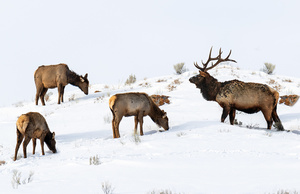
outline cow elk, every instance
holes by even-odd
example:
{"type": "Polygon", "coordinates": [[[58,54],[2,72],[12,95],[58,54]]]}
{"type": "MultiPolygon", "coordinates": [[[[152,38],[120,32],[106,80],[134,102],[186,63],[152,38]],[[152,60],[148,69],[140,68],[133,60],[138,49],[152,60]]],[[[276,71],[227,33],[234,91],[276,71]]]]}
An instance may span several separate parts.
{"type": "Polygon", "coordinates": [[[55,132],[51,133],[51,132],[44,117],[39,113],[35,112],[28,112],[30,113],[23,114],[19,117],[16,123],[17,133],[17,142],[15,150],[14,161],[17,159],[17,155],[20,145],[23,140],[23,150],[24,158],[28,157],[27,156],[26,148],[31,139],[32,139],[33,143],[33,154],[35,154],[36,142],[36,138],[40,139],[41,148],[42,152],[42,155],[45,155],[44,150],[44,142],[45,142],[49,149],[54,153],[56,153],[56,149],[55,132]]]}
{"type": "Polygon", "coordinates": [[[87,78],[88,74],[85,74],[85,76],[80,76],[75,73],[76,72],[71,71],[67,65],[62,63],[57,65],[39,66],[37,70],[35,71],[34,75],[34,79],[36,87],[36,95],[35,102],[37,106],[38,104],[38,99],[40,98],[43,106],[44,104],[45,106],[45,102],[44,98],[46,93],[49,88],[58,88],[58,104],[59,104],[64,101],[63,98],[65,86],[70,83],[70,84],[79,87],[87,96],[88,92],[89,82],[87,78]]]}
{"type": "Polygon", "coordinates": [[[273,121],[277,124],[278,130],[284,130],[284,129],[276,111],[279,94],[277,91],[267,85],[263,84],[255,83],[248,83],[237,80],[234,80],[222,82],[218,82],[218,80],[211,76],[207,71],[215,67],[222,62],[228,61],[235,62],[235,60],[229,59],[231,51],[225,59],[221,58],[222,50],[221,52],[221,48],[217,57],[213,58],[211,56],[212,48],[211,48],[207,62],[205,63],[202,62],[203,67],[201,67],[196,63],[194,63],[195,67],[200,70],[198,75],[194,76],[189,79],[190,82],[195,84],[201,91],[204,98],[209,101],[215,101],[223,108],[223,112],[221,118],[221,122],[224,122],[229,113],[230,122],[233,126],[235,117],[236,111],[237,110],[247,113],[254,113],[262,111],[264,117],[267,122],[267,128],[271,129],[273,121]],[[210,67],[207,67],[210,62],[215,61],[217,62],[212,63],[210,67]]]}
{"type": "Polygon", "coordinates": [[[119,129],[119,125],[121,120],[123,116],[127,117],[128,116],[135,116],[135,124],[134,133],[137,134],[137,126],[140,122],[140,135],[143,135],[143,117],[149,115],[152,120],[159,126],[164,128],[165,130],[169,130],[168,118],[165,112],[158,107],[149,96],[145,93],[124,93],[122,94],[117,94],[113,96],[109,99],[109,106],[112,112],[113,116],[112,124],[113,134],[114,139],[120,137],[119,129]]]}

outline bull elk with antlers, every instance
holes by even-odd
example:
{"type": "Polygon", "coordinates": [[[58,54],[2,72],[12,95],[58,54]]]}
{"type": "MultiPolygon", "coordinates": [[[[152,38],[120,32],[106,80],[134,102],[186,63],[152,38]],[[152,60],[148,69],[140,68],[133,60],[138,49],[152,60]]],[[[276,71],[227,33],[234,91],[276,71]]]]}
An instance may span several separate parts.
{"type": "Polygon", "coordinates": [[[202,62],[203,67],[201,67],[196,63],[194,63],[195,67],[200,70],[198,75],[194,76],[189,79],[190,82],[195,84],[201,91],[204,98],[209,101],[215,101],[223,108],[223,112],[221,118],[221,122],[224,122],[229,113],[230,122],[233,126],[236,113],[236,109],[237,110],[247,113],[255,113],[261,110],[267,122],[267,128],[271,129],[274,120],[278,125],[278,130],[284,130],[276,111],[277,107],[277,103],[279,98],[279,93],[275,90],[267,85],[263,84],[255,83],[248,83],[237,80],[226,81],[224,82],[220,82],[208,73],[207,71],[215,67],[219,64],[226,61],[235,62],[235,60],[229,59],[231,51],[226,58],[222,59],[221,56],[222,53],[221,48],[217,57],[213,58],[211,56],[212,48],[211,48],[207,62],[205,63],[202,62]],[[211,67],[207,67],[210,62],[215,61],[215,63],[211,63],[211,67]]]}

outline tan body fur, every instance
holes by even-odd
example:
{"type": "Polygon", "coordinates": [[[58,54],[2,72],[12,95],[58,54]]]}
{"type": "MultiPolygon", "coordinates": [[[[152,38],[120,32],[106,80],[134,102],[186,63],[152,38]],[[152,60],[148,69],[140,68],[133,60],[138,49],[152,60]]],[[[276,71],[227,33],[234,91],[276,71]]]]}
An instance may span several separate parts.
{"type": "Polygon", "coordinates": [[[43,105],[45,105],[44,97],[46,93],[49,88],[58,88],[58,104],[63,101],[64,89],[66,85],[70,83],[71,84],[75,86],[77,86],[86,94],[88,94],[88,88],[89,82],[87,78],[87,73],[84,77],[78,75],[74,72],[70,70],[66,64],[60,64],[56,65],[41,66],[35,71],[34,75],[34,79],[36,87],[36,95],[35,102],[37,106],[38,102],[39,96],[43,105]]]}
{"type": "Polygon", "coordinates": [[[111,97],[109,101],[109,106],[112,112],[113,116],[112,126],[113,130],[113,138],[120,138],[119,129],[119,124],[123,116],[127,117],[128,116],[135,116],[135,125],[134,132],[137,133],[137,129],[138,121],[140,124],[140,135],[143,135],[143,117],[149,115],[152,120],[160,126],[162,126],[165,130],[169,129],[168,123],[168,119],[165,112],[159,108],[147,94],[143,93],[125,93],[121,94],[117,94],[111,97]]]}
{"type": "Polygon", "coordinates": [[[16,123],[17,133],[17,144],[16,144],[14,160],[18,159],[17,158],[17,153],[21,143],[23,143],[22,142],[24,138],[23,146],[23,150],[24,158],[26,158],[27,157],[26,148],[31,139],[32,139],[33,143],[33,154],[35,154],[36,140],[36,139],[40,139],[41,147],[42,151],[42,155],[44,155],[44,142],[46,142],[46,144],[50,150],[54,153],[56,153],[55,143],[55,132],[51,133],[44,117],[40,114],[36,112],[28,112],[30,113],[23,114],[19,117],[16,123]]]}

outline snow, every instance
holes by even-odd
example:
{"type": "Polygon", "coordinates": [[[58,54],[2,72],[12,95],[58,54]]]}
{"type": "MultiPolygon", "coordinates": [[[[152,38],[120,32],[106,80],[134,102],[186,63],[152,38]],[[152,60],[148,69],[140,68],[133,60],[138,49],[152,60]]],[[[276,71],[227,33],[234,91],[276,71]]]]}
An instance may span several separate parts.
{"type": "MultiPolygon", "coordinates": [[[[57,105],[57,90],[49,90],[53,93],[45,106],[35,106],[33,101],[20,103],[10,106],[0,108],[0,160],[5,161],[5,165],[0,166],[0,187],[1,193],[103,193],[102,186],[105,182],[114,188],[114,193],[149,193],[155,191],[167,190],[176,193],[276,193],[281,190],[293,192],[300,190],[300,102],[291,107],[279,104],[277,112],[285,128],[292,132],[280,132],[275,129],[267,130],[267,125],[261,113],[253,114],[248,114],[237,112],[236,119],[241,122],[243,126],[229,125],[228,117],[224,124],[220,122],[222,110],[217,103],[204,100],[198,89],[187,80],[190,76],[196,75],[198,71],[190,71],[180,75],[170,75],[140,80],[130,86],[122,84],[114,85],[95,84],[90,86],[90,94],[86,96],[78,88],[67,86],[74,89],[65,93],[65,103],[57,105]],[[108,100],[110,96],[116,93],[132,91],[143,92],[150,94],[162,94],[170,96],[171,103],[160,107],[168,113],[170,130],[164,132],[148,117],[144,117],[144,131],[145,135],[140,137],[140,142],[135,142],[133,137],[134,117],[123,118],[120,125],[121,138],[117,139],[112,138],[111,120],[112,116],[108,106],[108,100]],[[28,144],[27,151],[28,158],[23,159],[22,146],[19,150],[17,161],[13,161],[14,152],[16,141],[16,130],[15,123],[19,115],[30,111],[40,112],[46,119],[51,131],[55,131],[58,153],[54,154],[46,147],[44,156],[41,155],[40,145],[37,143],[36,154],[32,156],[32,143],[28,144]],[[13,175],[14,170],[21,172],[21,184],[17,187],[12,185],[13,175]],[[96,165],[89,163],[92,157],[98,157],[100,162],[96,165]],[[30,173],[33,173],[31,181],[26,181],[30,173]],[[181,84],[175,84],[173,80],[179,80],[181,84]],[[170,84],[176,88],[171,89],[170,84]],[[98,90],[102,92],[93,93],[98,90]]],[[[262,72],[243,70],[227,65],[222,65],[210,71],[212,75],[220,81],[237,79],[248,82],[265,83],[273,87],[279,87],[280,95],[300,93],[300,79],[276,75],[268,75],[262,72]],[[271,85],[269,80],[276,80],[271,85]]]]}

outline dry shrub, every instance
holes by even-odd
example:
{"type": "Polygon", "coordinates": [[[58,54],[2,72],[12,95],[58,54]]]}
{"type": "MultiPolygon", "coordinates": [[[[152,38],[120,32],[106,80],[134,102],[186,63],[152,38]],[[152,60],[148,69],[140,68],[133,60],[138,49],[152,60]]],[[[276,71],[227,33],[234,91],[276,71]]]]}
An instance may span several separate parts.
{"type": "Polygon", "coordinates": [[[274,84],[275,84],[275,80],[274,79],[270,79],[267,83],[271,85],[274,84]]]}
{"type": "Polygon", "coordinates": [[[103,182],[102,185],[102,190],[104,194],[112,194],[113,193],[115,188],[111,185],[111,182],[110,184],[107,180],[106,182],[103,182]]]}
{"type": "Polygon", "coordinates": [[[170,104],[169,96],[161,95],[151,95],[152,100],[159,106],[161,106],[167,103],[168,104],[170,104]]]}
{"type": "Polygon", "coordinates": [[[104,119],[104,123],[110,124],[112,121],[112,119],[111,114],[106,114],[108,115],[105,115],[103,119],[104,119]]]}
{"type": "Polygon", "coordinates": [[[155,82],[161,83],[159,82],[166,82],[168,80],[164,79],[160,79],[155,82]]]}
{"type": "Polygon", "coordinates": [[[274,85],[272,86],[276,91],[280,91],[282,87],[281,85],[277,83],[274,79],[270,79],[267,83],[270,85],[274,85]]]}
{"type": "Polygon", "coordinates": [[[264,63],[265,66],[264,67],[262,70],[264,72],[270,75],[273,74],[274,71],[276,66],[270,63],[264,63]]]}
{"type": "Polygon", "coordinates": [[[146,82],[139,84],[139,86],[146,87],[147,88],[151,87],[151,84],[147,82],[146,82]]]}
{"type": "Polygon", "coordinates": [[[70,101],[74,101],[75,99],[75,94],[72,94],[69,98],[68,100],[70,101]]]}
{"type": "Polygon", "coordinates": [[[175,79],[172,83],[167,86],[167,88],[169,91],[170,92],[176,89],[177,85],[180,85],[182,83],[179,79],[175,79]]]}
{"type": "Polygon", "coordinates": [[[282,104],[283,103],[288,106],[292,106],[298,101],[299,97],[298,95],[283,95],[285,96],[280,96],[280,99],[279,104],[282,104]]]}
{"type": "Polygon", "coordinates": [[[167,88],[169,91],[170,92],[176,89],[176,86],[172,85],[174,84],[169,84],[167,87],[167,88]]]}
{"type": "Polygon", "coordinates": [[[125,83],[125,85],[130,85],[136,82],[136,76],[132,74],[131,74],[127,79],[125,83]]]}
{"type": "Polygon", "coordinates": [[[96,156],[91,156],[89,160],[90,165],[100,165],[101,163],[99,158],[97,154],[96,156]]]}
{"type": "Polygon", "coordinates": [[[284,79],[283,82],[287,82],[291,83],[293,81],[290,79],[284,79]]]}
{"type": "Polygon", "coordinates": [[[279,92],[281,90],[282,86],[278,84],[274,86],[274,89],[279,92]]]}
{"type": "Polygon", "coordinates": [[[179,79],[175,79],[173,82],[174,84],[179,85],[182,83],[179,79]]]}
{"type": "Polygon", "coordinates": [[[45,101],[48,102],[51,95],[54,95],[52,94],[54,93],[51,92],[47,93],[44,97],[45,101]]]}
{"type": "Polygon", "coordinates": [[[178,63],[173,66],[176,73],[177,75],[178,73],[178,75],[183,73],[187,71],[187,68],[183,66],[186,64],[182,63],[178,63]]]}

